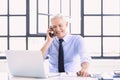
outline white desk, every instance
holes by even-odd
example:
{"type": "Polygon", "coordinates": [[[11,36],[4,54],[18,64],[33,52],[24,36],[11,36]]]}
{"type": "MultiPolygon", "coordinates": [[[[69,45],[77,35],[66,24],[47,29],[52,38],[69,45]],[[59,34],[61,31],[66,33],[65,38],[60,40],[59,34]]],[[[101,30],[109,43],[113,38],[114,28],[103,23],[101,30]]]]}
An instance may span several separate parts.
{"type": "Polygon", "coordinates": [[[15,77],[11,76],[4,72],[0,72],[0,80],[99,80],[95,78],[83,77],[70,76],[60,75],[62,76],[51,77],[42,79],[38,78],[31,78],[19,77],[15,77]]]}
{"type": "Polygon", "coordinates": [[[92,78],[80,77],[53,77],[44,79],[34,78],[19,78],[21,77],[17,78],[15,77],[10,79],[11,80],[97,80],[99,79],[92,78]]]}
{"type": "MultiPolygon", "coordinates": [[[[97,78],[83,77],[70,76],[68,75],[69,76],[63,75],[58,76],[54,77],[51,77],[42,79],[38,78],[34,78],[20,77],[14,77],[7,74],[9,73],[5,72],[0,72],[0,80],[99,80],[97,78]]],[[[115,78],[112,80],[120,80],[120,78],[115,78]]]]}

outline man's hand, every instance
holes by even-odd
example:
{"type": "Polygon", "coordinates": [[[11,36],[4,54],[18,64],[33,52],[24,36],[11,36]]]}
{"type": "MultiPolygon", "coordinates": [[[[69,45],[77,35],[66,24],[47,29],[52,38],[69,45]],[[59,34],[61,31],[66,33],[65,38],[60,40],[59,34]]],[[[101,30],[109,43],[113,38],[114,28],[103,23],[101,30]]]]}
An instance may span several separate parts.
{"type": "Polygon", "coordinates": [[[77,76],[86,77],[90,77],[90,75],[87,70],[83,69],[81,69],[78,73],[77,71],[77,76]]]}
{"type": "Polygon", "coordinates": [[[48,28],[47,33],[47,38],[43,46],[40,50],[41,50],[43,57],[51,44],[54,38],[55,37],[50,37],[49,32],[50,34],[51,30],[52,29],[48,28]]]}
{"type": "Polygon", "coordinates": [[[89,63],[87,62],[83,62],[81,66],[83,68],[81,70],[77,72],[77,76],[86,77],[90,77],[90,74],[88,72],[89,63]]]}
{"type": "Polygon", "coordinates": [[[53,39],[55,37],[51,37],[50,34],[51,30],[52,32],[54,31],[50,29],[52,28],[48,28],[47,33],[47,39],[45,39],[49,41],[53,41],[53,39]]]}

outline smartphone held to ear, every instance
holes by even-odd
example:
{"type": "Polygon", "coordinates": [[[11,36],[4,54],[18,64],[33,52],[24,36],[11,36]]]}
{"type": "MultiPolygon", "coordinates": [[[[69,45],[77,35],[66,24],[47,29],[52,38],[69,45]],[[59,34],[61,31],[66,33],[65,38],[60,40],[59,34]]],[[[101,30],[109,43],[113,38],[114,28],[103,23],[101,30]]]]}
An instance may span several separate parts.
{"type": "Polygon", "coordinates": [[[51,31],[49,34],[50,37],[54,37],[55,35],[52,27],[50,27],[51,31]]]}
{"type": "Polygon", "coordinates": [[[53,31],[52,30],[49,34],[50,37],[54,37],[55,35],[53,31]]]}

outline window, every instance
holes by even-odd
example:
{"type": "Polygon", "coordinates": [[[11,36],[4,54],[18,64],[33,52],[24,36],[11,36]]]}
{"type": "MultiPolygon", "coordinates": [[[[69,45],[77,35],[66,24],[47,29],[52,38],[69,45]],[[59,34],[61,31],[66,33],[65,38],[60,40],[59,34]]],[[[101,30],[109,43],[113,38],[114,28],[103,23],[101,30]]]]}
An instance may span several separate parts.
{"type": "Polygon", "coordinates": [[[82,0],[82,4],[84,4],[84,6],[82,6],[83,10],[82,14],[83,16],[82,23],[85,41],[86,41],[87,45],[86,44],[88,51],[87,49],[87,53],[95,57],[92,58],[120,58],[120,0],[82,0]]]}
{"type": "Polygon", "coordinates": [[[63,15],[64,16],[65,16],[69,23],[69,32],[73,34],[81,34],[81,27],[80,29],[81,23],[80,21],[81,17],[81,4],[80,0],[73,0],[75,1],[71,0],[30,0],[30,30],[29,34],[36,34],[34,35],[40,34],[41,36],[46,33],[47,28],[50,26],[50,20],[51,16],[55,15],[53,14],[62,13],[63,15]]]}
{"type": "Polygon", "coordinates": [[[5,55],[3,54],[5,50],[39,50],[42,46],[45,40],[46,35],[46,31],[48,27],[50,24],[50,18],[56,13],[61,13],[68,19],[69,23],[69,33],[77,35],[81,35],[84,37],[86,45],[86,50],[88,54],[94,58],[120,58],[120,7],[120,0],[0,0],[0,58],[5,58],[5,55]]]}
{"type": "MultiPolygon", "coordinates": [[[[80,26],[81,24],[80,20],[81,6],[81,2],[78,0],[40,0],[22,0],[18,1],[14,0],[0,0],[0,38],[0,53],[4,53],[5,50],[39,50],[40,48],[43,44],[45,40],[45,36],[46,32],[47,29],[50,24],[50,17],[54,15],[53,14],[57,13],[61,13],[68,19],[69,23],[69,32],[73,34],[81,34],[81,30],[80,26]],[[77,6],[74,6],[75,5],[77,6]],[[76,20],[78,21],[75,21],[76,20]],[[74,27],[71,27],[72,26],[74,27]]],[[[2,58],[2,54],[0,54],[1,59],[2,58]]]]}
{"type": "Polygon", "coordinates": [[[4,59],[5,57],[4,51],[7,50],[39,50],[42,45],[42,43],[43,43],[45,39],[44,37],[42,38],[38,36],[39,37],[31,36],[28,34],[29,30],[29,0],[0,0],[0,59],[4,59]]]}

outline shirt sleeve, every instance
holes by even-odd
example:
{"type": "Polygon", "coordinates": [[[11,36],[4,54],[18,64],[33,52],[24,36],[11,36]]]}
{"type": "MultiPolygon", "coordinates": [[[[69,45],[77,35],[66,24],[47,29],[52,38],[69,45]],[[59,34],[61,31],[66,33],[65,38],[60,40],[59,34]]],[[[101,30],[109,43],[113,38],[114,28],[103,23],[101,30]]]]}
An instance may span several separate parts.
{"type": "Polygon", "coordinates": [[[77,42],[77,50],[80,56],[81,63],[86,62],[90,63],[91,61],[91,57],[87,55],[86,54],[85,46],[85,42],[83,37],[79,36],[76,42],[77,42]]]}

